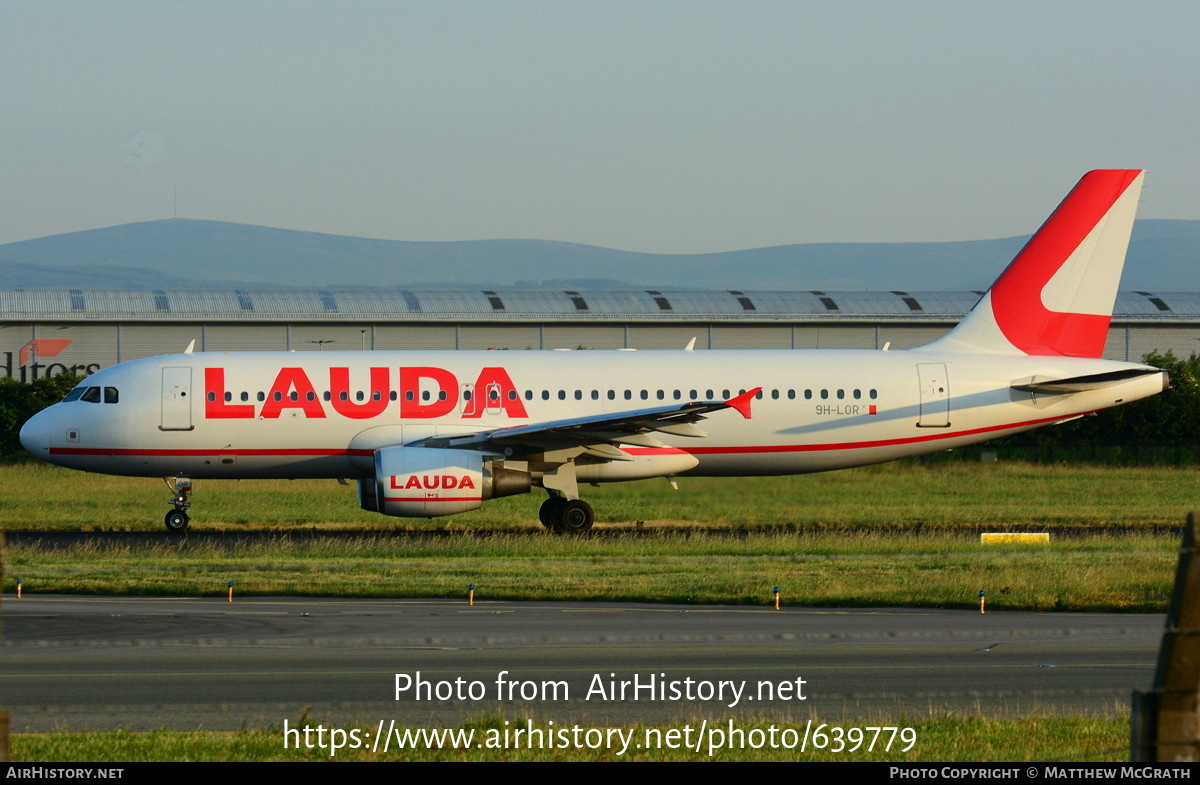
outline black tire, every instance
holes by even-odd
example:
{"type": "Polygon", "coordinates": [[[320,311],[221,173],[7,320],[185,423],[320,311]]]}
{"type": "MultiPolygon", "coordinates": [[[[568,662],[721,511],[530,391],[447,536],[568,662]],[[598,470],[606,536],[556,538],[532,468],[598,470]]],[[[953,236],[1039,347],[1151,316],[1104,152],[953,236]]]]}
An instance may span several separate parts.
{"type": "Polygon", "coordinates": [[[539,520],[546,529],[553,531],[558,529],[562,519],[561,512],[562,507],[567,501],[561,497],[551,496],[544,501],[540,507],[539,512],[539,520]]]}
{"type": "Polygon", "coordinates": [[[172,510],[165,515],[164,520],[164,524],[169,531],[176,532],[181,532],[185,530],[190,522],[189,516],[183,510],[172,510]]]}
{"type": "Polygon", "coordinates": [[[559,513],[559,525],[555,530],[563,533],[574,534],[584,534],[592,528],[594,521],[594,512],[591,506],[582,500],[571,500],[564,503],[559,513]]]}

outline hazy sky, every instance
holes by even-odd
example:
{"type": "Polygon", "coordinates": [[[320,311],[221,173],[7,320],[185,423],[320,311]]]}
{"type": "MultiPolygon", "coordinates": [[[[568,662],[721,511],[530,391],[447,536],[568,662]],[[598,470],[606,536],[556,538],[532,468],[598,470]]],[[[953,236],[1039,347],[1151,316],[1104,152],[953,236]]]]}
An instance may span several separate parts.
{"type": "Polygon", "coordinates": [[[983,239],[1031,232],[1088,168],[1148,168],[1140,217],[1200,219],[1200,53],[1200,2],[746,2],[574,0],[402,2],[0,1],[0,243],[173,215],[199,218],[402,240],[541,238],[656,252],[704,252],[801,242],[983,239]]]}

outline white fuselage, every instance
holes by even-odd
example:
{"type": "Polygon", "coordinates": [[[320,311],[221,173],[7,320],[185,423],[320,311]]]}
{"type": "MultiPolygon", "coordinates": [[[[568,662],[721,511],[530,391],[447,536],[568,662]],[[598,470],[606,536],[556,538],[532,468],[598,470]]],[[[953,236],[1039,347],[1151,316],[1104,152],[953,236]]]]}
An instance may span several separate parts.
{"type": "Polygon", "coordinates": [[[1166,375],[1153,373],[1099,389],[1047,395],[1013,390],[1012,385],[1097,374],[1146,366],[1093,359],[916,351],[617,351],[204,353],[172,355],[129,362],[91,374],[80,386],[101,388],[92,400],[67,400],[36,415],[22,430],[22,441],[34,455],[64,466],[109,474],[206,478],[372,478],[374,450],[436,436],[473,433],[575,417],[697,401],[722,401],[760,386],[749,420],[730,410],[711,412],[699,425],[706,438],[656,434],[662,442],[691,454],[699,462],[686,474],[742,476],[805,473],[869,464],[957,447],[1051,423],[1155,394],[1164,388],[1166,375]]]}

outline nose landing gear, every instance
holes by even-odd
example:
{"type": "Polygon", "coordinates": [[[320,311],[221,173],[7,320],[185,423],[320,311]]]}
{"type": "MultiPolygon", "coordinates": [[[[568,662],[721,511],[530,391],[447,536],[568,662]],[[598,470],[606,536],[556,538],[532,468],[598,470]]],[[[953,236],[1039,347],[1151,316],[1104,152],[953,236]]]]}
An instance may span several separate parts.
{"type": "Polygon", "coordinates": [[[173,509],[164,516],[164,524],[169,531],[178,532],[185,530],[191,520],[186,511],[192,505],[187,501],[192,489],[191,479],[184,477],[176,477],[173,484],[170,478],[163,478],[172,492],[172,499],[168,502],[173,505],[173,509]]]}

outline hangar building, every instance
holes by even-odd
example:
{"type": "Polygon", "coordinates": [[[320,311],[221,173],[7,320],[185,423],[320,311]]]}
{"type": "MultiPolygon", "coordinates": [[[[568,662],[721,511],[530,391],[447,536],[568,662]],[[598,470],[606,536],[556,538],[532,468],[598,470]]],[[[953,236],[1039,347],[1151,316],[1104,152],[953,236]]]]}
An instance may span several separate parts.
{"type": "MultiPolygon", "coordinates": [[[[978,299],[982,292],[903,292],[627,290],[488,290],[98,291],[66,289],[0,291],[1,374],[26,380],[71,369],[84,374],[125,360],[183,351],[193,340],[197,351],[319,350],[682,349],[695,337],[697,349],[906,349],[932,341],[950,329],[978,299]]],[[[1120,291],[1104,355],[1111,359],[1137,360],[1150,351],[1171,351],[1185,357],[1200,350],[1200,293],[1159,293],[1120,291]]]]}

